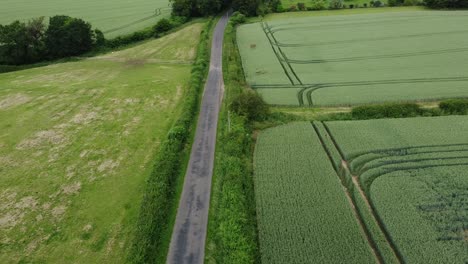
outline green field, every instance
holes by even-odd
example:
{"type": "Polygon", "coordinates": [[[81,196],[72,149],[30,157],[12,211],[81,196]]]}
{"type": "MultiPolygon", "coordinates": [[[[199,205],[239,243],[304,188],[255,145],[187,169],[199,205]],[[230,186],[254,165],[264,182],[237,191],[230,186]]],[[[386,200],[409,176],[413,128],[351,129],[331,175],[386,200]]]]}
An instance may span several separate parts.
{"type": "MultiPolygon", "coordinates": [[[[298,235],[294,235],[296,229],[312,230],[319,223],[312,217],[304,217],[313,212],[317,203],[338,213],[347,209],[337,209],[335,205],[340,189],[331,198],[325,199],[331,190],[322,181],[308,185],[318,174],[328,180],[339,177],[352,197],[354,206],[360,213],[385,263],[395,263],[397,258],[404,263],[464,263],[468,261],[467,241],[468,211],[468,179],[465,174],[468,167],[468,138],[466,134],[468,127],[468,117],[464,116],[419,118],[370,120],[366,121],[337,121],[321,123],[297,123],[267,130],[260,135],[257,145],[255,160],[256,189],[259,217],[260,245],[269,245],[276,241],[277,246],[283,245],[286,250],[292,250],[287,239],[301,245],[304,240],[298,235]],[[263,229],[264,222],[277,228],[263,229]],[[291,208],[300,208],[297,213],[291,208]],[[299,219],[292,219],[300,214],[299,219]]],[[[336,219],[331,215],[319,214],[328,225],[320,224],[313,236],[324,236],[333,231],[336,219]]],[[[323,242],[308,250],[302,249],[299,254],[308,254],[309,258],[321,257],[323,242]]],[[[282,257],[277,247],[271,252],[262,248],[263,260],[282,257]]],[[[356,222],[347,219],[346,226],[356,222]]]]}
{"type": "Polygon", "coordinates": [[[159,19],[169,16],[171,11],[168,0],[135,0],[131,1],[121,0],[99,0],[101,1],[85,0],[78,1],[70,0],[44,0],[40,1],[36,0],[2,0],[0,11],[0,24],[7,24],[17,20],[27,20],[35,17],[61,15],[68,15],[74,17],[81,18],[91,23],[94,27],[103,31],[106,37],[114,37],[119,35],[131,33],[135,31],[155,24],[159,19]]]}
{"type": "Polygon", "coordinates": [[[182,105],[203,24],[196,23],[157,40],[152,40],[131,48],[76,62],[63,63],[0,75],[0,258],[2,263],[118,263],[123,262],[130,245],[145,188],[145,179],[149,176],[160,141],[165,138],[182,105]]]}
{"type": "Polygon", "coordinates": [[[263,263],[308,263],[312,259],[317,263],[339,263],[345,259],[347,263],[372,263],[374,258],[352,210],[338,178],[327,158],[325,152],[321,150],[320,142],[310,123],[296,123],[267,130],[261,133],[258,139],[254,159],[255,178],[254,178],[260,249],[263,263]]]}
{"type": "MultiPolygon", "coordinates": [[[[322,16],[299,13],[295,19],[295,13],[281,14],[277,16],[269,16],[264,22],[245,25],[238,28],[238,42],[248,83],[261,94],[268,103],[276,105],[316,106],[351,105],[392,101],[425,101],[468,96],[468,36],[468,11],[417,11],[413,8],[396,10],[404,12],[392,12],[378,13],[378,9],[369,9],[349,10],[350,15],[333,15],[333,11],[324,11],[322,16]],[[352,14],[356,12],[368,12],[368,14],[352,14]]],[[[345,10],[338,10],[336,14],[345,14],[345,10]]],[[[311,14],[322,12],[307,12],[311,14]]]]}

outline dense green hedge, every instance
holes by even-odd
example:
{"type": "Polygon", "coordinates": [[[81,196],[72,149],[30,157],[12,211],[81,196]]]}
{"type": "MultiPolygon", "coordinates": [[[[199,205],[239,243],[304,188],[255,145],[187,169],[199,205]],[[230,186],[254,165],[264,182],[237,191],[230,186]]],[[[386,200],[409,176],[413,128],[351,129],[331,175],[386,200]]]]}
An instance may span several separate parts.
{"type": "Polygon", "coordinates": [[[209,34],[212,24],[212,20],[207,24],[202,32],[195,63],[192,69],[189,89],[184,99],[182,113],[169,132],[167,138],[162,144],[157,156],[153,170],[146,183],[146,188],[143,199],[138,220],[137,228],[129,257],[129,262],[136,263],[155,263],[157,256],[160,252],[163,239],[162,235],[165,230],[169,229],[171,224],[169,219],[169,215],[177,200],[175,196],[177,178],[181,173],[183,169],[183,160],[184,150],[188,151],[187,147],[196,116],[198,111],[200,94],[204,86],[204,78],[207,72],[209,63],[209,56],[208,43],[210,38],[209,34]]]}
{"type": "Polygon", "coordinates": [[[390,118],[394,118],[411,117],[423,115],[423,111],[420,106],[414,103],[387,103],[389,104],[371,105],[359,106],[352,109],[351,115],[353,119],[367,119],[390,118]]]}
{"type": "Polygon", "coordinates": [[[221,111],[218,134],[212,194],[210,208],[210,218],[207,241],[207,250],[205,263],[255,263],[259,260],[256,224],[255,202],[253,184],[253,169],[251,165],[252,151],[253,144],[250,117],[257,118],[243,111],[239,114],[228,110],[233,101],[240,98],[239,96],[246,93],[245,81],[235,39],[235,30],[232,21],[226,27],[223,61],[223,71],[226,89],[223,107],[221,111]]]}
{"type": "Polygon", "coordinates": [[[439,107],[443,112],[445,114],[468,114],[468,99],[464,98],[466,99],[451,99],[442,101],[439,103],[439,107]]]}

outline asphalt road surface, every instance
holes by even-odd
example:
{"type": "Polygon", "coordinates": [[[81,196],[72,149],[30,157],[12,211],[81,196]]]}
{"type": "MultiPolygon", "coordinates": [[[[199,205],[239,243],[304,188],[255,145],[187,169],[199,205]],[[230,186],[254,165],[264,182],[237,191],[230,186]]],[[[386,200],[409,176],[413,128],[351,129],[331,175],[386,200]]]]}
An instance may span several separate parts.
{"type": "Polygon", "coordinates": [[[203,264],[207,229],[209,207],[216,138],[218,118],[223,93],[224,85],[222,71],[222,51],[224,30],[228,20],[228,16],[226,13],[219,21],[214,31],[211,50],[210,69],[205,87],[194,141],[191,152],[189,164],[186,172],[184,184],[168,253],[167,260],[167,264],[181,264],[185,263],[196,264],[203,264]]]}

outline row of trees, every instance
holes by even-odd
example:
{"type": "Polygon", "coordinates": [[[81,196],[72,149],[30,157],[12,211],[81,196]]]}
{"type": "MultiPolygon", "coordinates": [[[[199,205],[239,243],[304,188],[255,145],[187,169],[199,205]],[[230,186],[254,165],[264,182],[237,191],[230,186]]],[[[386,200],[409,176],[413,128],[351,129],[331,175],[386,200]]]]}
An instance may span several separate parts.
{"type": "Polygon", "coordinates": [[[18,65],[32,63],[47,59],[54,59],[79,55],[89,51],[96,45],[100,45],[104,43],[104,36],[102,32],[98,30],[93,30],[90,24],[80,19],[67,16],[55,16],[50,18],[47,27],[43,17],[33,19],[27,22],[16,21],[8,25],[0,25],[0,64],[18,65]]]}
{"type": "Polygon", "coordinates": [[[217,14],[228,6],[232,5],[233,9],[249,16],[254,16],[258,14],[259,7],[262,3],[262,0],[171,0],[172,4],[173,11],[173,15],[177,16],[188,17],[198,17],[212,15],[217,14]]]}
{"type": "Polygon", "coordinates": [[[425,5],[430,8],[440,9],[447,8],[451,9],[464,8],[468,8],[468,0],[424,0],[425,5]]]}

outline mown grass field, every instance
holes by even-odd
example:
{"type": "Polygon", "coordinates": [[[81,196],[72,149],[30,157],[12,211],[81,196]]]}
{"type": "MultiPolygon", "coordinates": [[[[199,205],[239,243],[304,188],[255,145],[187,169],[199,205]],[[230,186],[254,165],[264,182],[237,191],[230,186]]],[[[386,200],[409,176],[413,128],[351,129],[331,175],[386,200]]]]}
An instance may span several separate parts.
{"type": "Polygon", "coordinates": [[[80,1],[66,0],[59,1],[55,0],[44,0],[40,1],[32,0],[2,0],[0,12],[0,24],[7,24],[17,20],[27,20],[35,17],[61,15],[67,15],[80,18],[92,23],[93,27],[97,28],[103,31],[106,37],[114,37],[120,35],[131,33],[135,31],[155,24],[159,19],[169,16],[171,11],[168,0],[135,0],[131,1],[119,0],[114,1],[108,0],[92,1],[94,0],[84,0],[80,1]]]}
{"type": "Polygon", "coordinates": [[[76,62],[64,63],[0,75],[0,176],[0,258],[2,263],[114,263],[122,263],[129,249],[145,186],[145,181],[151,170],[158,147],[181,108],[203,23],[195,23],[163,38],[149,41],[131,48],[76,62]]]}
{"type": "MultiPolygon", "coordinates": [[[[463,263],[468,261],[467,243],[467,199],[468,181],[466,175],[468,164],[468,139],[465,134],[468,128],[468,116],[450,116],[446,117],[428,117],[358,121],[336,121],[320,123],[295,123],[267,130],[260,135],[256,146],[255,167],[255,181],[262,259],[265,264],[271,259],[281,259],[283,250],[289,253],[304,244],[306,240],[299,235],[294,236],[296,229],[314,230],[314,237],[328,236],[343,225],[351,225],[357,222],[349,219],[338,227],[334,215],[313,213],[316,207],[322,206],[336,213],[351,209],[350,204],[342,200],[343,208],[337,211],[335,202],[340,193],[350,193],[353,206],[358,211],[371,238],[368,245],[373,247],[384,263],[463,263]],[[325,179],[329,181],[339,178],[345,188],[337,188],[332,198],[322,201],[331,191],[323,185],[325,179]],[[326,177],[309,186],[317,176],[326,177]],[[272,244],[284,247],[269,251],[272,244]],[[299,214],[303,217],[291,220],[299,214]],[[283,227],[290,235],[283,233],[283,227]],[[319,222],[320,228],[314,229],[319,222]],[[272,224],[275,228],[267,229],[272,224]]],[[[300,251],[310,259],[321,258],[322,254],[331,248],[340,248],[340,252],[352,254],[360,251],[334,245],[322,249],[322,245],[328,245],[323,241],[300,251]]],[[[302,263],[295,257],[293,263],[302,263]]],[[[344,234],[350,234],[348,229],[344,234]]]]}
{"type": "MultiPolygon", "coordinates": [[[[333,11],[324,11],[322,15],[306,15],[320,12],[290,13],[270,16],[263,22],[240,26],[238,30],[238,42],[248,83],[261,94],[268,103],[276,105],[319,106],[352,105],[393,101],[425,101],[468,96],[468,66],[465,62],[468,58],[467,11],[414,11],[416,8],[384,9],[390,11],[383,13],[377,8],[371,9],[348,10],[350,15],[333,15],[333,11]]],[[[346,14],[345,10],[338,10],[335,14],[346,14]]]]}

